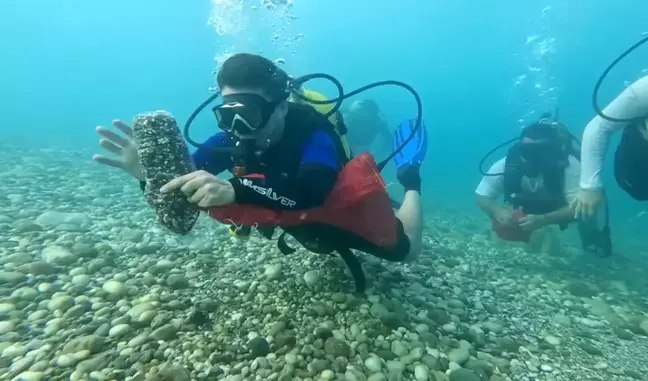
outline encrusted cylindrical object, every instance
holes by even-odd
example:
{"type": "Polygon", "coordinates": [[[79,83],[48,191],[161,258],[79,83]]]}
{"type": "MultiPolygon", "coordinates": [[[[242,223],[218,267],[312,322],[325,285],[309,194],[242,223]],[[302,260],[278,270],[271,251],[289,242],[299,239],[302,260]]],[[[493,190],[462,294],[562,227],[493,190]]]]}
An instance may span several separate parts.
{"type": "Polygon", "coordinates": [[[134,138],[138,148],[139,157],[146,179],[145,197],[148,203],[154,210],[161,224],[175,233],[186,234],[191,230],[198,218],[199,212],[179,190],[163,195],[160,191],[161,187],[175,178],[194,171],[195,167],[191,159],[188,148],[184,140],[174,117],[166,111],[158,111],[151,113],[138,114],[133,120],[134,138]]]}

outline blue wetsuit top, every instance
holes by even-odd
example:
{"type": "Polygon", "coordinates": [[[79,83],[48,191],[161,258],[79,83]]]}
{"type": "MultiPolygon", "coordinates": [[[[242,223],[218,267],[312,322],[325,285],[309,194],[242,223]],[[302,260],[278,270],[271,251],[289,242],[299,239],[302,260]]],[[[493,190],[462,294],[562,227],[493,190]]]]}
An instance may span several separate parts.
{"type": "MultiPolygon", "coordinates": [[[[322,130],[318,130],[306,142],[296,176],[289,179],[266,178],[262,179],[247,179],[233,178],[229,180],[234,186],[236,203],[262,206],[279,210],[295,210],[315,208],[322,205],[335,184],[338,174],[342,168],[336,146],[330,134],[322,130]],[[266,189],[270,192],[259,192],[259,189],[266,189]],[[266,194],[271,193],[272,197],[266,194]]],[[[219,133],[208,139],[204,144],[205,148],[199,148],[192,156],[197,169],[216,175],[226,170],[233,171],[234,164],[229,153],[225,152],[219,153],[206,147],[217,148],[226,146],[230,140],[226,133],[219,133]]]]}

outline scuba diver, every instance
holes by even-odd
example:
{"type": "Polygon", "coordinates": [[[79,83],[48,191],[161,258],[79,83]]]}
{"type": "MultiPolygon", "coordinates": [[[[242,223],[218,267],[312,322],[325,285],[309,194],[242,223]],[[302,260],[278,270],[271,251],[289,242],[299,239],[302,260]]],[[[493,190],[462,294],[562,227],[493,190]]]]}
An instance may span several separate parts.
{"type": "Polygon", "coordinates": [[[370,99],[353,101],[349,107],[342,112],[345,122],[348,127],[347,135],[347,139],[353,152],[365,152],[369,150],[371,145],[378,139],[380,140],[380,145],[377,151],[381,153],[387,152],[391,149],[392,135],[384,118],[376,102],[370,99]]]}
{"type": "MultiPolygon", "coordinates": [[[[382,141],[378,152],[382,153],[387,152],[392,148],[392,135],[375,101],[367,99],[353,101],[349,107],[331,113],[329,119],[336,128],[336,132],[340,135],[347,155],[351,157],[352,153],[367,152],[377,137],[382,141]]],[[[329,114],[334,107],[332,103],[313,104],[305,100],[326,101],[327,97],[316,91],[300,86],[297,91],[302,97],[292,94],[289,100],[293,102],[310,105],[323,114],[329,114]]]]}
{"type": "Polygon", "coordinates": [[[585,127],[582,142],[583,147],[582,168],[579,193],[572,206],[576,218],[587,219],[594,215],[601,204],[605,202],[605,195],[602,180],[603,161],[612,135],[622,130],[622,135],[614,157],[614,173],[617,184],[634,199],[640,201],[648,201],[648,76],[644,76],[633,83],[623,91],[602,111],[597,103],[598,92],[603,81],[612,68],[625,57],[648,40],[644,37],[614,60],[603,73],[595,86],[592,96],[592,103],[597,114],[585,127]]]}
{"type": "MultiPolygon", "coordinates": [[[[573,139],[566,126],[546,112],[539,120],[523,128],[520,137],[504,143],[489,152],[481,162],[497,149],[514,142],[505,157],[494,163],[482,179],[476,190],[477,204],[491,219],[493,229],[500,238],[511,241],[529,242],[531,232],[549,225],[558,225],[563,231],[573,219],[573,213],[570,208],[570,203],[577,196],[580,173],[579,152],[573,143],[573,139]],[[495,200],[504,195],[504,204],[498,204],[495,200]]],[[[595,222],[580,222],[579,231],[583,247],[586,251],[599,253],[602,257],[610,254],[605,238],[610,236],[601,233],[595,222]]]]}
{"type": "MultiPolygon", "coordinates": [[[[222,223],[253,226],[265,237],[271,240],[276,226],[284,230],[278,241],[279,250],[287,254],[295,251],[285,243],[285,235],[289,234],[310,251],[320,253],[338,252],[348,265],[355,280],[357,291],[364,291],[365,281],[361,266],[350,250],[355,249],[390,261],[407,262],[416,260],[421,252],[422,238],[421,181],[419,169],[426,153],[427,139],[425,129],[421,124],[421,100],[409,86],[401,84],[415,94],[419,108],[417,121],[402,123],[394,137],[394,145],[399,148],[386,159],[394,159],[398,168],[397,177],[406,192],[401,207],[395,213],[379,172],[385,161],[377,166],[372,156],[367,154],[352,158],[348,155],[334,126],[324,115],[308,105],[288,101],[291,89],[289,76],[268,59],[253,54],[237,54],[226,60],[218,72],[216,79],[224,102],[213,108],[221,132],[211,137],[193,153],[192,159],[198,170],[176,178],[161,188],[161,193],[180,192],[192,203],[222,223]],[[215,175],[228,170],[235,176],[225,181],[215,175]]],[[[143,190],[146,186],[145,170],[140,164],[132,129],[120,120],[112,123],[124,136],[103,127],[97,127],[103,148],[121,156],[118,160],[98,155],[93,158],[99,163],[123,169],[138,180],[143,190]]],[[[364,88],[396,83],[396,81],[384,81],[364,88]]],[[[208,104],[210,98],[194,114],[208,104]]]]}

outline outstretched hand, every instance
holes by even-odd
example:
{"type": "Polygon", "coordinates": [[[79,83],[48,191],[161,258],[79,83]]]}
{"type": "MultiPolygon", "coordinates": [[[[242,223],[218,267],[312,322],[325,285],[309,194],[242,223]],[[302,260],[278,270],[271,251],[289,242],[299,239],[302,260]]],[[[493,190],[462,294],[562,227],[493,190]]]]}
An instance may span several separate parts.
{"type": "Polygon", "coordinates": [[[232,185],[229,181],[221,180],[215,176],[203,170],[199,170],[174,179],[163,186],[160,190],[163,193],[169,193],[176,190],[180,190],[187,198],[190,202],[195,204],[199,207],[206,208],[228,205],[234,203],[235,199],[234,189],[232,185]]]}
{"type": "Polygon", "coordinates": [[[123,134],[117,133],[105,127],[101,126],[97,127],[96,131],[100,136],[100,146],[104,149],[117,155],[119,157],[115,159],[98,154],[93,155],[93,160],[101,164],[122,169],[138,180],[143,181],[145,178],[143,170],[139,160],[139,156],[136,145],[133,138],[133,129],[125,123],[119,120],[113,120],[112,125],[123,134]]]}
{"type": "Polygon", "coordinates": [[[603,191],[600,189],[591,189],[593,190],[580,189],[576,198],[572,202],[570,206],[574,214],[574,219],[586,219],[594,216],[599,205],[604,202],[605,198],[603,191]]]}
{"type": "Polygon", "coordinates": [[[518,220],[519,226],[522,230],[527,231],[533,231],[541,228],[546,226],[546,219],[544,215],[536,215],[530,214],[522,217],[518,220]]]}

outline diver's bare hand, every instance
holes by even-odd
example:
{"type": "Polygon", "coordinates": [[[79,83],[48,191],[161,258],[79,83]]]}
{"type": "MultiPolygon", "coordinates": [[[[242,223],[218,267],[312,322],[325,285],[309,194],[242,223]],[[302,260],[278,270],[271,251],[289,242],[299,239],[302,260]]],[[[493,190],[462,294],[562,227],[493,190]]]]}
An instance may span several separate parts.
{"type": "Polygon", "coordinates": [[[133,138],[133,129],[125,123],[119,120],[113,120],[112,125],[124,135],[121,135],[105,127],[101,126],[97,127],[96,132],[101,136],[100,143],[101,147],[106,150],[116,154],[119,158],[113,159],[96,153],[92,159],[101,164],[122,169],[138,180],[143,181],[145,178],[139,159],[137,148],[133,138]]]}
{"type": "Polygon", "coordinates": [[[185,195],[190,202],[196,204],[200,207],[205,208],[222,206],[234,203],[235,199],[235,192],[232,184],[228,181],[222,180],[211,174],[203,170],[199,170],[176,178],[164,185],[160,190],[161,193],[168,193],[179,190],[185,195]]]}
{"type": "Polygon", "coordinates": [[[504,206],[500,206],[495,209],[493,213],[493,216],[500,224],[505,225],[512,225],[514,224],[513,215],[513,210],[510,208],[504,206]]]}
{"type": "Polygon", "coordinates": [[[593,217],[596,213],[597,208],[605,201],[605,196],[602,189],[595,189],[587,190],[581,188],[576,198],[572,202],[570,206],[574,214],[574,219],[587,219],[593,217]]]}

